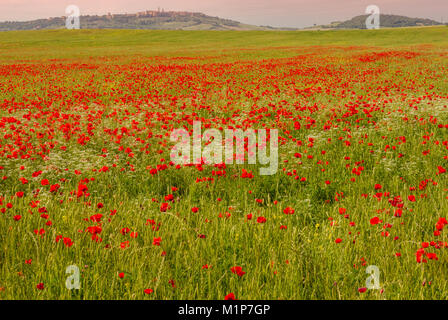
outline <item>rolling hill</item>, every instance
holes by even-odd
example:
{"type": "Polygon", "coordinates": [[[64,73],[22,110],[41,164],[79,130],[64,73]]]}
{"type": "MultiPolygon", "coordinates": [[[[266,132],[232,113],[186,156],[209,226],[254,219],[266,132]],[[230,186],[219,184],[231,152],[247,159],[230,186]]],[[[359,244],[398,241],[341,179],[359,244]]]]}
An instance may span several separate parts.
{"type": "MultiPolygon", "coordinates": [[[[298,28],[276,28],[269,26],[257,26],[243,23],[233,20],[210,16],[202,13],[196,12],[159,11],[146,11],[130,14],[84,15],[80,17],[80,25],[81,29],[131,29],[164,30],[279,30],[298,30],[298,28]]],[[[64,16],[44,19],[40,19],[29,21],[10,21],[0,22],[0,31],[27,30],[40,30],[61,29],[65,29],[66,17],[64,16]]],[[[418,18],[411,18],[404,16],[385,14],[380,15],[382,28],[426,26],[442,25],[442,23],[430,19],[418,18]]],[[[306,29],[366,29],[365,22],[368,15],[360,15],[346,21],[338,21],[325,25],[314,26],[306,29]]]]}
{"type": "MultiPolygon", "coordinates": [[[[412,18],[404,16],[388,14],[380,14],[380,26],[383,28],[408,27],[425,26],[429,26],[442,25],[442,23],[430,19],[418,18],[412,18]]],[[[325,28],[348,29],[366,29],[366,25],[365,25],[368,15],[361,15],[353,18],[349,20],[342,22],[334,22],[328,25],[320,26],[318,28],[325,28]]]]}
{"type": "MultiPolygon", "coordinates": [[[[242,23],[232,20],[209,16],[202,13],[190,12],[179,12],[171,11],[167,12],[161,11],[145,11],[133,14],[109,14],[100,16],[98,15],[85,15],[80,17],[80,23],[81,29],[140,29],[163,30],[262,30],[275,29],[267,26],[261,27],[242,23]]],[[[33,20],[34,21],[15,22],[17,21],[0,22],[0,31],[25,30],[58,29],[65,28],[66,17],[53,17],[53,18],[33,20]]]]}

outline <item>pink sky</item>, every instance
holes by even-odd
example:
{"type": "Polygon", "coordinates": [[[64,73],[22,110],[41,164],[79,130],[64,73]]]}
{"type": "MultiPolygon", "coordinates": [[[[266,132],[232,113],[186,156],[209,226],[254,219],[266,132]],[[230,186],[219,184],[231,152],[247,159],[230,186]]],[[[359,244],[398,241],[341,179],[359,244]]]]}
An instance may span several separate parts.
{"type": "Polygon", "coordinates": [[[448,0],[0,0],[0,21],[27,20],[65,15],[65,7],[71,4],[78,5],[82,14],[131,13],[146,10],[157,10],[158,6],[166,11],[187,11],[202,12],[209,15],[232,19],[249,24],[291,27],[303,27],[315,24],[325,24],[333,21],[344,20],[364,13],[366,7],[373,4],[379,6],[382,13],[390,13],[416,17],[429,18],[439,21],[448,21],[448,0]]]}

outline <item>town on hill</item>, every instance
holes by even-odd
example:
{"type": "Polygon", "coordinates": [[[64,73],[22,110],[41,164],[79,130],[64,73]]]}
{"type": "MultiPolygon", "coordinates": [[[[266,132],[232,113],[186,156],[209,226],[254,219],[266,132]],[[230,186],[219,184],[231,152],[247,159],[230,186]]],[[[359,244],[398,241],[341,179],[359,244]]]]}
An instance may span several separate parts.
{"type": "MultiPolygon", "coordinates": [[[[104,15],[84,15],[80,16],[80,29],[138,29],[161,30],[298,30],[298,28],[277,28],[269,26],[259,26],[243,23],[233,20],[214,17],[198,12],[174,11],[164,11],[164,9],[150,10],[134,13],[113,14],[109,13],[104,15]]],[[[29,21],[10,21],[0,22],[0,31],[25,30],[58,29],[65,29],[66,17],[64,16],[44,19],[40,19],[29,21]]],[[[396,15],[380,14],[381,23],[381,27],[404,27],[441,25],[442,23],[430,19],[412,18],[396,15]]],[[[307,29],[366,29],[365,22],[368,15],[362,15],[343,22],[335,22],[325,25],[316,25],[307,29]]]]}

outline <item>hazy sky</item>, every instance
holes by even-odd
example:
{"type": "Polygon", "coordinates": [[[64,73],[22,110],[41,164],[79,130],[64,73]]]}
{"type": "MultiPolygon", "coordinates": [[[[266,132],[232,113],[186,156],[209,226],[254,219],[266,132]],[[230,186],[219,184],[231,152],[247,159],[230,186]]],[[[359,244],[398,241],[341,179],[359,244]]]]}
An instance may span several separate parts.
{"type": "Polygon", "coordinates": [[[78,5],[82,14],[131,13],[146,10],[155,10],[159,7],[169,11],[187,11],[202,12],[209,15],[232,19],[249,24],[291,27],[303,27],[315,24],[325,24],[332,21],[345,20],[364,13],[367,6],[373,4],[378,6],[382,13],[390,13],[416,17],[429,18],[439,21],[448,21],[448,0],[0,0],[0,21],[23,20],[29,20],[39,18],[45,18],[65,15],[65,7],[71,4],[78,5]]]}

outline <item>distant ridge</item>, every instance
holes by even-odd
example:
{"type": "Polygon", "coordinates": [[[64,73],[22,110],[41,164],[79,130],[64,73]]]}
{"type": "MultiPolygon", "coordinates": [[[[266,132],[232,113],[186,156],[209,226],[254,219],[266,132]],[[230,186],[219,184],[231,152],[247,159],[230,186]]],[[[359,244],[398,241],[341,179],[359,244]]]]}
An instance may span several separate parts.
{"type": "MultiPolygon", "coordinates": [[[[385,28],[407,27],[426,26],[432,26],[443,25],[443,24],[434,20],[421,18],[412,18],[404,16],[388,14],[380,14],[380,27],[385,28]]],[[[361,15],[353,18],[349,20],[342,22],[332,22],[331,24],[312,27],[317,28],[346,29],[366,29],[366,20],[369,15],[361,15]]]]}
{"type": "MultiPolygon", "coordinates": [[[[243,23],[233,20],[210,16],[202,13],[196,12],[152,10],[143,11],[135,13],[96,15],[82,15],[80,18],[80,25],[81,29],[137,29],[160,30],[299,30],[299,28],[277,28],[269,26],[257,26],[243,23]]],[[[0,31],[28,30],[57,29],[65,29],[66,16],[43,19],[39,19],[30,21],[10,21],[0,22],[0,31]]],[[[443,24],[434,20],[421,18],[411,18],[404,16],[388,14],[380,14],[380,27],[385,28],[427,26],[435,26],[443,24]]],[[[325,25],[316,25],[305,29],[366,29],[365,23],[368,15],[360,15],[346,21],[338,21],[325,25]]]]}
{"type": "MultiPolygon", "coordinates": [[[[80,16],[80,25],[81,29],[141,29],[164,30],[260,30],[279,29],[265,26],[261,27],[242,23],[232,20],[209,16],[202,13],[195,12],[157,11],[149,10],[132,14],[119,14],[95,15],[88,15],[80,16]]],[[[0,31],[25,30],[56,29],[61,29],[65,28],[66,16],[41,19],[31,21],[19,22],[10,21],[6,22],[0,22],[0,31]]]]}

